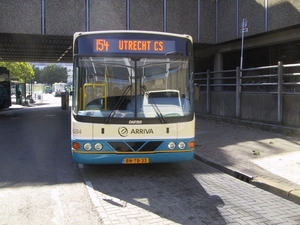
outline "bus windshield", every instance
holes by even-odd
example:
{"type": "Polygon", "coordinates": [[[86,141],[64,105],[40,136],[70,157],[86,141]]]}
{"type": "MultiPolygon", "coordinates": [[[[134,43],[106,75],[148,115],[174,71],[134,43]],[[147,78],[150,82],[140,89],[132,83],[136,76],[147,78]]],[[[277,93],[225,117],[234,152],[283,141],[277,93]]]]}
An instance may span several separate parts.
{"type": "Polygon", "coordinates": [[[191,115],[192,111],[192,95],[191,91],[192,79],[190,69],[190,59],[182,57],[178,57],[174,56],[159,58],[117,57],[76,57],[74,68],[75,67],[74,79],[77,86],[74,90],[73,99],[73,109],[75,114],[87,117],[99,117],[109,119],[117,117],[120,118],[158,118],[163,122],[166,117],[181,117],[191,115]]]}

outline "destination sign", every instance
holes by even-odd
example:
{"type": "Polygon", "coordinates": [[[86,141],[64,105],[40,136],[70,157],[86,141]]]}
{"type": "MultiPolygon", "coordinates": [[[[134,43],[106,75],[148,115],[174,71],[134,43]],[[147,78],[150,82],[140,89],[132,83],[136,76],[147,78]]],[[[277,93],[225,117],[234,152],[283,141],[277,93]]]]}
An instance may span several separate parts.
{"type": "Polygon", "coordinates": [[[175,50],[175,41],[165,40],[144,40],[124,39],[94,39],[94,52],[96,52],[101,53],[99,52],[108,53],[161,53],[159,54],[171,52],[175,50]]]}

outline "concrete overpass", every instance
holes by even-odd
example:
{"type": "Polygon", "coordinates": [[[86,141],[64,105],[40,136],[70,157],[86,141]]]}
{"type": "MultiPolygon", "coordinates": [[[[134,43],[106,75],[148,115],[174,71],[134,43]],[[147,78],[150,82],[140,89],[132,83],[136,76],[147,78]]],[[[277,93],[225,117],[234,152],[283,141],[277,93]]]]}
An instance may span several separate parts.
{"type": "Polygon", "coordinates": [[[68,63],[72,62],[72,36],[43,35],[29,34],[20,34],[0,33],[0,61],[23,62],[63,62],[68,63]]]}
{"type": "Polygon", "coordinates": [[[166,31],[180,33],[193,33],[194,38],[197,37],[197,10],[199,1],[190,0],[187,4],[177,0],[173,1],[159,0],[148,1],[132,0],[116,0],[106,1],[84,0],[53,0],[49,1],[43,0],[16,0],[12,1],[0,0],[0,61],[7,61],[48,62],[71,62],[72,56],[72,37],[75,32],[80,31],[105,30],[111,30],[115,29],[120,30],[143,30],[166,31]],[[183,20],[187,15],[189,20],[183,20]],[[190,12],[194,10],[192,17],[190,12]],[[181,7],[186,6],[183,11],[181,7]]]}

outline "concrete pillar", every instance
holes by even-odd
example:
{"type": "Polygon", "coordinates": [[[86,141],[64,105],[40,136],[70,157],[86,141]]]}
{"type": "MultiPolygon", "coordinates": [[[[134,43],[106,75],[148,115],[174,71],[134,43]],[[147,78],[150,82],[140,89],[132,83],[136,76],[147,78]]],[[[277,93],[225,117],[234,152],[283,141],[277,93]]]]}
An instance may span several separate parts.
{"type": "MultiPolygon", "coordinates": [[[[215,78],[219,78],[223,77],[223,54],[221,53],[216,53],[214,56],[214,71],[216,72],[213,77],[214,77],[214,79],[212,83],[217,84],[223,84],[223,80],[219,80],[215,78]]],[[[216,91],[222,91],[223,89],[223,87],[221,86],[215,86],[214,89],[216,91]]]]}

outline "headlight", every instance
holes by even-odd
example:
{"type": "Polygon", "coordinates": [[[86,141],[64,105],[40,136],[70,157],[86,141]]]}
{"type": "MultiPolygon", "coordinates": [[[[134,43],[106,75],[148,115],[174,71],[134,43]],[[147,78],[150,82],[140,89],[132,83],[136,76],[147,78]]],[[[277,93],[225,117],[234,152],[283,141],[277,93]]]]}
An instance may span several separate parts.
{"type": "Polygon", "coordinates": [[[104,146],[100,143],[96,143],[95,146],[94,146],[96,151],[101,151],[103,147],[104,146]]]}
{"type": "Polygon", "coordinates": [[[180,142],[178,145],[178,147],[181,149],[183,149],[187,146],[186,145],[184,142],[180,142]]]}
{"type": "Polygon", "coordinates": [[[170,142],[168,145],[168,148],[172,150],[175,149],[176,146],[174,142],[170,142]]]}
{"type": "Polygon", "coordinates": [[[84,148],[86,151],[90,151],[92,149],[92,145],[90,143],[86,143],[84,144],[84,148]]]}

